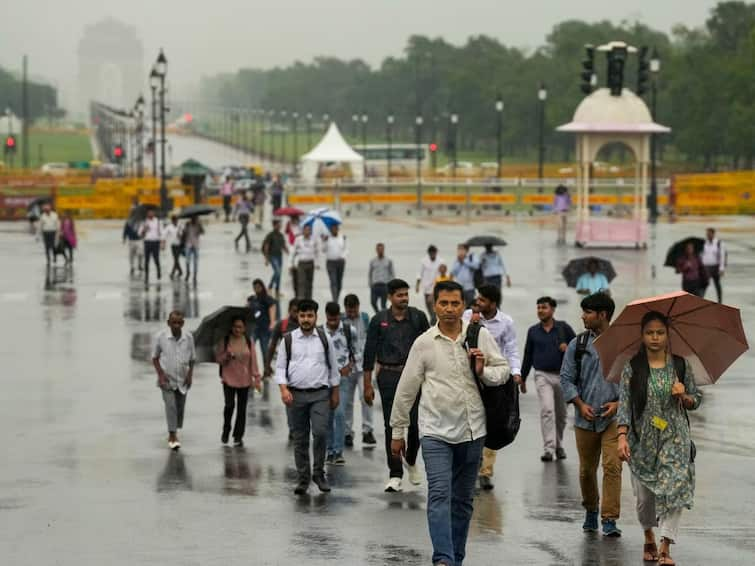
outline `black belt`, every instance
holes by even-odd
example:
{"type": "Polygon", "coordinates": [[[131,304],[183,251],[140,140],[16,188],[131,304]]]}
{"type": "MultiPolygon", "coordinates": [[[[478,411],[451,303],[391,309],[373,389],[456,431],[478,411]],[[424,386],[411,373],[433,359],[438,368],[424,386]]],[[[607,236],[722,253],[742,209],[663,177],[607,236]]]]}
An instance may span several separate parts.
{"type": "Polygon", "coordinates": [[[382,370],[384,369],[390,371],[403,371],[405,365],[402,364],[398,365],[384,364],[380,362],[378,362],[380,365],[380,369],[382,370]]]}
{"type": "Polygon", "coordinates": [[[314,392],[329,389],[329,386],[325,385],[327,386],[323,386],[315,388],[298,388],[289,386],[288,388],[290,391],[299,392],[314,392]]]}

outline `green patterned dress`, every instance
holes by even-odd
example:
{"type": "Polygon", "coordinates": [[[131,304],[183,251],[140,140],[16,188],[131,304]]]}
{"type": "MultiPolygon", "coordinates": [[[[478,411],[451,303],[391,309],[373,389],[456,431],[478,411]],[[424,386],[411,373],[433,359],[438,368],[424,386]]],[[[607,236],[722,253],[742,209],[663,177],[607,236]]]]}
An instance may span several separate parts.
{"type": "MultiPolygon", "coordinates": [[[[629,427],[627,438],[630,449],[629,465],[632,472],[641,483],[655,494],[656,513],[661,516],[682,508],[691,508],[693,504],[695,481],[694,463],[690,462],[691,442],[689,425],[683,407],[670,393],[675,380],[673,362],[670,358],[665,368],[651,368],[648,383],[647,403],[643,415],[635,417],[636,434],[632,426],[630,392],[631,365],[627,363],[622,371],[617,425],[629,427]],[[663,432],[653,425],[653,417],[658,417],[668,423],[663,432]]],[[[685,361],[685,392],[695,400],[692,409],[697,409],[702,401],[702,395],[695,385],[692,370],[689,363],[685,361]]]]}

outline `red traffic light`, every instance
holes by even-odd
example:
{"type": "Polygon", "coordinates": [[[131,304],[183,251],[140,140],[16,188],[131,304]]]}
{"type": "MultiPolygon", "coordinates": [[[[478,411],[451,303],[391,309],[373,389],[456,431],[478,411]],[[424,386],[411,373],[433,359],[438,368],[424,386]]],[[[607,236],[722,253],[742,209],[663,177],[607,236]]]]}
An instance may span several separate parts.
{"type": "Polygon", "coordinates": [[[123,156],[123,151],[122,147],[118,146],[117,145],[114,149],[114,153],[113,151],[115,157],[118,158],[123,156]]]}
{"type": "Polygon", "coordinates": [[[16,142],[15,137],[11,135],[6,138],[5,145],[8,148],[15,148],[16,144],[16,142]]]}
{"type": "Polygon", "coordinates": [[[435,142],[429,144],[429,149],[431,153],[437,152],[438,148],[438,147],[437,143],[433,143],[435,142]]]}

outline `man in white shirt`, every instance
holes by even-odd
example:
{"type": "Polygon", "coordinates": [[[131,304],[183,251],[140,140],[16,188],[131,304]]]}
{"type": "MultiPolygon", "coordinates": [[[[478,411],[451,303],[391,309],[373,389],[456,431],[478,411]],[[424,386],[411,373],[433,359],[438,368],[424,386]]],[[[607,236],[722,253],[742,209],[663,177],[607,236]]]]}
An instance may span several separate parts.
{"type": "MultiPolygon", "coordinates": [[[[514,322],[512,318],[498,309],[502,299],[500,288],[496,285],[485,284],[478,288],[474,309],[467,309],[461,317],[466,322],[470,321],[475,311],[479,314],[479,323],[488,330],[495,341],[501,353],[507,360],[511,375],[515,381],[520,387],[522,392],[526,392],[526,387],[521,378],[521,359],[518,347],[514,322]]],[[[484,447],[479,480],[482,490],[492,490],[494,486],[491,479],[493,475],[497,452],[484,447]]]]}
{"type": "MultiPolygon", "coordinates": [[[[708,274],[708,282],[712,280],[716,290],[719,304],[722,302],[722,288],[720,280],[724,275],[726,266],[727,252],[721,240],[715,237],[715,229],[711,227],[706,230],[706,238],[701,256],[703,264],[708,274]]],[[[707,283],[702,293],[704,297],[707,288],[707,283]]]]}
{"type": "Polygon", "coordinates": [[[181,331],[184,324],[184,316],[182,312],[177,310],[170,313],[168,320],[169,328],[158,333],[155,339],[152,355],[152,361],[158,377],[158,386],[162,392],[169,435],[168,444],[171,449],[176,450],[181,446],[176,432],[181,429],[183,425],[185,404],[188,391],[192,384],[193,367],[196,357],[194,341],[191,333],[181,331]]]}
{"type": "Polygon", "coordinates": [[[179,280],[183,273],[180,263],[180,258],[182,251],[181,241],[182,231],[178,223],[178,215],[171,215],[171,222],[165,226],[163,233],[165,241],[165,246],[170,248],[173,259],[173,266],[170,275],[172,281],[177,274],[179,280]]]}
{"type": "Polygon", "coordinates": [[[471,366],[473,362],[476,373],[484,385],[495,386],[505,383],[509,375],[508,363],[500,353],[494,339],[485,327],[480,329],[477,348],[467,348],[465,341],[468,324],[462,321],[465,304],[463,287],[454,281],[437,283],[434,291],[436,315],[439,321],[414,342],[398,385],[391,414],[392,437],[391,450],[397,457],[405,450],[404,436],[410,421],[409,413],[420,390],[419,421],[422,451],[428,483],[427,511],[428,525],[433,547],[432,564],[450,565],[463,564],[468,529],[473,510],[474,487],[486,432],[486,414],[471,366]]]}
{"type": "Polygon", "coordinates": [[[161,244],[164,245],[161,225],[159,219],[156,217],[154,209],[148,209],[146,218],[140,228],[140,234],[143,238],[144,242],[144,256],[145,286],[149,281],[149,271],[150,257],[152,257],[156,267],[157,275],[157,280],[161,279],[160,259],[159,259],[161,244]]]}
{"type": "Polygon", "coordinates": [[[48,266],[52,257],[53,262],[56,261],[54,249],[59,236],[60,228],[60,223],[59,218],[56,212],[52,210],[50,202],[43,202],[42,211],[39,221],[39,230],[42,236],[48,266]]]}
{"type": "Polygon", "coordinates": [[[324,245],[326,260],[326,266],[330,284],[330,288],[333,302],[338,302],[342,287],[343,279],[345,268],[345,261],[348,254],[348,250],[345,236],[339,233],[339,225],[335,224],[329,228],[330,235],[324,236],[324,245]]]}
{"type": "Polygon", "coordinates": [[[310,481],[314,482],[322,492],[330,492],[330,487],[325,475],[325,463],[330,409],[338,407],[340,378],[334,348],[322,328],[317,327],[318,304],[310,299],[300,300],[298,314],[299,328],[284,335],[283,349],[277,357],[275,379],[279,386],[283,403],[289,407],[298,480],[294,493],[303,496],[307,491],[310,481]],[[313,438],[313,464],[310,471],[309,442],[310,430],[313,438]]]}
{"type": "Polygon", "coordinates": [[[314,273],[319,257],[319,251],[316,239],[312,233],[312,225],[308,224],[303,227],[302,234],[296,237],[291,256],[292,265],[296,267],[297,287],[298,298],[303,299],[312,299],[312,294],[314,273]]]}
{"type": "Polygon", "coordinates": [[[429,315],[431,325],[436,324],[436,318],[434,308],[433,290],[435,285],[435,282],[439,274],[439,267],[444,261],[438,255],[438,251],[436,246],[430,245],[427,250],[427,256],[421,262],[416,284],[416,293],[420,292],[424,295],[426,308],[429,315]]]}

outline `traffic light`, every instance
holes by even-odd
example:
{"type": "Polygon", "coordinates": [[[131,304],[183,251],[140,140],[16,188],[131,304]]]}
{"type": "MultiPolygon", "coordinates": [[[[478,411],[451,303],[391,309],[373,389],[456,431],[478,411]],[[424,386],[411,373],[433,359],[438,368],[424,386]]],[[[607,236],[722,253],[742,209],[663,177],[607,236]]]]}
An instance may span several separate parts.
{"type": "Polygon", "coordinates": [[[636,93],[639,97],[648,91],[647,90],[649,78],[650,66],[648,59],[648,46],[641,46],[638,56],[638,71],[636,93]]]}
{"type": "Polygon", "coordinates": [[[607,84],[612,96],[621,96],[623,88],[624,72],[624,68],[628,51],[627,46],[623,45],[615,46],[607,53],[608,66],[607,71],[607,84]]]}
{"type": "Polygon", "coordinates": [[[438,144],[434,142],[431,142],[429,145],[429,151],[432,153],[436,153],[438,149],[438,144]]]}
{"type": "Polygon", "coordinates": [[[119,144],[118,144],[114,146],[113,151],[113,157],[115,162],[117,163],[121,163],[125,156],[125,152],[123,147],[119,144]]]}
{"type": "Polygon", "coordinates": [[[586,57],[582,62],[582,71],[580,75],[581,79],[581,89],[584,94],[591,94],[596,83],[596,77],[594,63],[595,53],[594,46],[590,44],[585,44],[585,51],[586,57]]]}
{"type": "Polygon", "coordinates": [[[4,154],[15,154],[17,148],[17,144],[15,135],[11,134],[6,136],[4,147],[4,154]]]}

